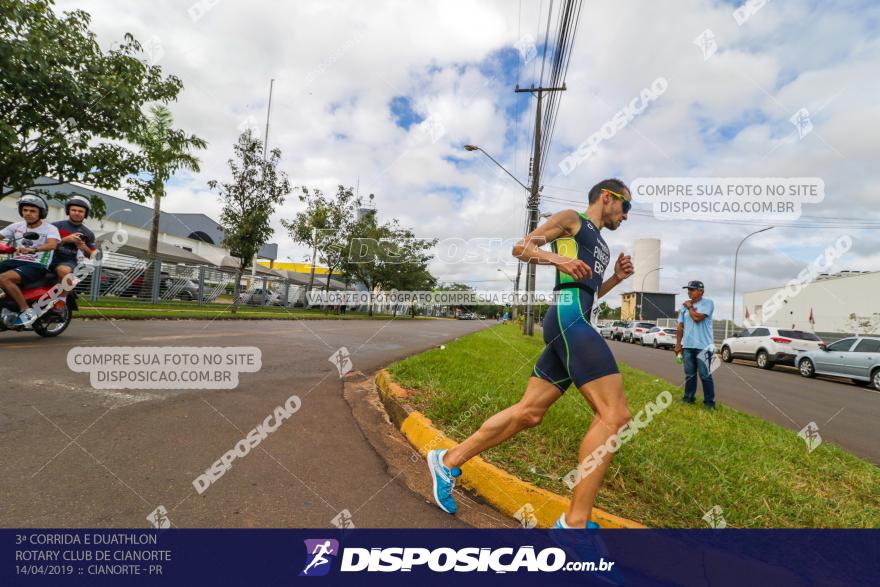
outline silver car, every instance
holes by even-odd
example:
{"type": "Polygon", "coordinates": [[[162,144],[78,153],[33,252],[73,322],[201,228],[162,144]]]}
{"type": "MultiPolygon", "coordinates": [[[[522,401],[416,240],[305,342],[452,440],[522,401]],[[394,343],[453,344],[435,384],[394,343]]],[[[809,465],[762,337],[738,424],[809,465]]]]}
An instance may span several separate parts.
{"type": "Polygon", "coordinates": [[[634,322],[623,331],[622,340],[626,342],[635,343],[642,343],[642,337],[651,329],[656,327],[656,324],[651,322],[634,322]]]}
{"type": "Polygon", "coordinates": [[[875,389],[880,390],[880,336],[875,335],[844,338],[817,350],[802,352],[797,355],[795,363],[803,377],[814,377],[818,375],[827,375],[850,378],[856,385],[871,385],[875,389]]]}
{"type": "Polygon", "coordinates": [[[240,295],[240,303],[250,305],[283,305],[283,300],[281,295],[271,289],[267,290],[260,287],[245,292],[240,295]]]}

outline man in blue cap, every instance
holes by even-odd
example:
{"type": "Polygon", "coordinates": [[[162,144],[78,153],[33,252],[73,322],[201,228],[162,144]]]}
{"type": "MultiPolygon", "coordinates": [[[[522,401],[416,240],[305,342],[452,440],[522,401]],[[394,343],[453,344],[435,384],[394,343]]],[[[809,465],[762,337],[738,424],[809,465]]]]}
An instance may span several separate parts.
{"type": "Polygon", "coordinates": [[[682,288],[687,290],[688,299],[682,305],[679,312],[675,353],[682,354],[686,379],[685,380],[683,401],[692,404],[696,402],[697,375],[703,384],[704,407],[711,410],[715,409],[714,383],[710,369],[714,348],[712,317],[714,312],[714,301],[703,297],[705,285],[700,281],[691,281],[682,288]]]}

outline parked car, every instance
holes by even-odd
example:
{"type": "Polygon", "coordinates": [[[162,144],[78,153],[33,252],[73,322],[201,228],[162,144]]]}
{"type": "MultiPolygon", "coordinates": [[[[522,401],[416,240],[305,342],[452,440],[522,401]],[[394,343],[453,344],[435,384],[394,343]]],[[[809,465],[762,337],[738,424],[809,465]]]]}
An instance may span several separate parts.
{"type": "Polygon", "coordinates": [[[754,360],[759,368],[771,369],[777,364],[795,365],[795,358],[799,353],[817,350],[826,344],[818,336],[811,332],[798,330],[781,329],[769,326],[759,326],[734,335],[722,341],[721,350],[721,358],[726,362],[730,362],[735,358],[754,360]]]}
{"type": "Polygon", "coordinates": [[[265,290],[259,287],[242,293],[240,299],[240,303],[250,305],[282,305],[283,301],[281,295],[269,289],[265,290]]]}
{"type": "Polygon", "coordinates": [[[623,320],[614,321],[611,325],[611,333],[610,338],[613,340],[622,340],[624,331],[630,326],[630,322],[623,320]]]}
{"type": "Polygon", "coordinates": [[[634,322],[623,331],[622,340],[632,343],[638,342],[642,343],[642,336],[652,328],[656,327],[656,323],[646,322],[634,322]]]}
{"type": "Polygon", "coordinates": [[[599,327],[599,331],[603,338],[611,338],[612,329],[614,322],[607,322],[599,327]]]}
{"type": "MultiPolygon", "coordinates": [[[[111,287],[117,295],[128,297],[149,297],[150,293],[145,284],[145,274],[144,270],[121,269],[113,267],[102,267],[102,273],[110,276],[111,282],[111,287]],[[124,288],[120,292],[120,286],[124,288]]],[[[160,271],[160,296],[165,292],[170,277],[169,273],[165,271],[160,271]]]]}
{"type": "Polygon", "coordinates": [[[677,328],[663,328],[655,326],[647,331],[642,337],[641,342],[642,346],[650,344],[654,348],[666,347],[673,348],[676,344],[677,328]]]}
{"type": "MultiPolygon", "coordinates": [[[[199,289],[198,282],[192,279],[170,278],[163,279],[162,287],[164,291],[170,290],[174,292],[174,297],[186,301],[194,301],[198,299],[199,295],[199,289]]],[[[212,288],[206,285],[202,293],[202,302],[211,302],[218,297],[219,292],[215,292],[212,288]]]]}
{"type": "Polygon", "coordinates": [[[872,386],[875,390],[880,390],[880,336],[859,336],[846,338],[815,350],[800,352],[795,359],[795,363],[801,375],[805,377],[814,377],[818,375],[828,375],[850,378],[855,384],[872,386]]]}

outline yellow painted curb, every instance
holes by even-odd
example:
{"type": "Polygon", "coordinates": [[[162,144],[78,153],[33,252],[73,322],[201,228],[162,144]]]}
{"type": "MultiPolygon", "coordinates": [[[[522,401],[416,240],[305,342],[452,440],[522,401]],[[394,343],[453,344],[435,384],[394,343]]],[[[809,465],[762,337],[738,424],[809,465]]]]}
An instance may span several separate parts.
{"type": "MultiPolygon", "coordinates": [[[[537,519],[537,526],[547,528],[551,527],[562,513],[569,509],[569,499],[526,482],[476,456],[464,465],[459,480],[464,487],[479,495],[499,510],[512,517],[528,503],[534,509],[533,514],[537,519]]],[[[394,382],[387,370],[383,369],[377,375],[375,379],[380,396],[391,418],[413,446],[424,456],[429,450],[453,447],[457,444],[433,426],[432,421],[419,412],[408,410],[402,401],[412,394],[394,382]]],[[[593,508],[592,519],[605,528],[645,528],[642,524],[593,508]]]]}

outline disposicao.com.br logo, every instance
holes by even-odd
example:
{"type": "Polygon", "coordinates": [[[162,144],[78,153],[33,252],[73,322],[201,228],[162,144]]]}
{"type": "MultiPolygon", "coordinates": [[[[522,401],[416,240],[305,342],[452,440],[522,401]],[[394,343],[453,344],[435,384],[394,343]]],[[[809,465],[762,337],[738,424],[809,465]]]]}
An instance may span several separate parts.
{"type": "MultiPolygon", "coordinates": [[[[417,566],[435,572],[479,572],[514,573],[519,571],[540,572],[573,571],[610,571],[615,563],[601,558],[597,561],[568,561],[564,549],[552,547],[536,551],[533,546],[526,545],[517,548],[507,547],[494,548],[482,547],[467,547],[458,549],[446,547],[432,549],[417,547],[396,547],[374,548],[348,547],[343,549],[339,572],[411,572],[417,566]]],[[[314,576],[327,574],[331,566],[330,556],[335,557],[338,552],[338,542],[329,539],[305,540],[308,554],[306,564],[299,576],[314,576]]]]}
{"type": "Polygon", "coordinates": [[[304,539],[307,554],[306,563],[299,576],[324,576],[330,571],[332,563],[339,551],[339,545],[337,540],[333,539],[304,539]]]}

